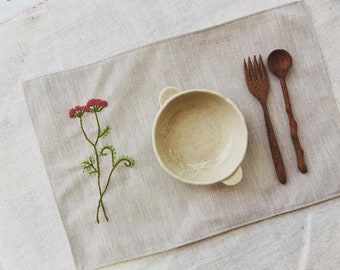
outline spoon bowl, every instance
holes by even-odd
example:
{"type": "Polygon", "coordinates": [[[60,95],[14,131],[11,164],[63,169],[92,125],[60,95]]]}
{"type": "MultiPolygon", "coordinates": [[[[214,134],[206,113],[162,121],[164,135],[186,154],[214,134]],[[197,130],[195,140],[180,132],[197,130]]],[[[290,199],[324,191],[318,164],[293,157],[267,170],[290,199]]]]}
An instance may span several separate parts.
{"type": "Polygon", "coordinates": [[[285,50],[281,49],[277,49],[270,53],[269,57],[268,55],[267,65],[271,72],[272,72],[278,76],[281,77],[285,76],[293,65],[293,60],[290,54],[285,50]]]}

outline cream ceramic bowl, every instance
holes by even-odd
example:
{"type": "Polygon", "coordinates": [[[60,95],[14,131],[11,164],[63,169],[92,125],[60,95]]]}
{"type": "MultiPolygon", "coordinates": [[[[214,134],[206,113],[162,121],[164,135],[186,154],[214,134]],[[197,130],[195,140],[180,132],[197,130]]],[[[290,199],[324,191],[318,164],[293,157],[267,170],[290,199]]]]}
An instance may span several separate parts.
{"type": "Polygon", "coordinates": [[[164,170],[172,176],[177,179],[187,183],[199,185],[210,184],[221,182],[227,185],[236,185],[242,178],[242,170],[240,166],[246,152],[247,147],[248,135],[246,124],[243,115],[234,103],[220,94],[208,90],[200,89],[196,89],[181,91],[172,87],[167,87],[161,91],[159,98],[161,107],[159,112],[154,121],[152,137],[154,151],[159,163],[164,170]]]}

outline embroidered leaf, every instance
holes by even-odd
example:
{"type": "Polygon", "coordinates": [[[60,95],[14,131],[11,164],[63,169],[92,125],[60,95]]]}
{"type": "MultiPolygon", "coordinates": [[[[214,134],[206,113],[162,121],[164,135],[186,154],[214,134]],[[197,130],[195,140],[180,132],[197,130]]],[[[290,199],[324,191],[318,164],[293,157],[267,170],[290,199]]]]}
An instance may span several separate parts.
{"type": "Polygon", "coordinates": [[[116,150],[112,145],[106,144],[100,149],[100,151],[99,152],[101,156],[105,156],[107,155],[106,150],[110,151],[111,155],[112,166],[114,165],[114,161],[116,154],[116,150]]]}
{"type": "Polygon", "coordinates": [[[91,154],[88,158],[81,163],[82,164],[83,172],[85,172],[89,174],[91,176],[97,174],[98,172],[95,166],[95,159],[91,154]]]}
{"type": "Polygon", "coordinates": [[[95,157],[92,155],[90,155],[87,159],[82,162],[82,164],[87,164],[85,163],[92,165],[96,164],[95,163],[95,157]]]}
{"type": "Polygon", "coordinates": [[[100,149],[100,154],[104,156],[104,155],[108,155],[105,153],[104,154],[105,150],[109,150],[114,153],[114,155],[116,154],[116,150],[112,145],[106,144],[100,149]]]}
{"type": "Polygon", "coordinates": [[[131,167],[133,167],[135,163],[134,159],[126,155],[120,155],[122,156],[118,156],[114,161],[114,166],[117,166],[120,162],[124,161],[124,165],[127,167],[133,168],[131,167]]]}
{"type": "Polygon", "coordinates": [[[108,126],[105,126],[99,135],[99,138],[104,137],[108,135],[111,129],[111,127],[107,125],[108,126]]]}

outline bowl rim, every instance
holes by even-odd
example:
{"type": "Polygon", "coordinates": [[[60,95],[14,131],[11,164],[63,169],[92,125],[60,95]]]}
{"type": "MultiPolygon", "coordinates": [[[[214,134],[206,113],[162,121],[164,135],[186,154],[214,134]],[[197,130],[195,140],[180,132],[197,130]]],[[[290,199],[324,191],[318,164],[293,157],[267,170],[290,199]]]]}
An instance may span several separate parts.
{"type": "Polygon", "coordinates": [[[235,173],[240,166],[245,156],[248,146],[248,131],[246,123],[244,116],[238,107],[233,101],[221,94],[221,93],[206,89],[203,89],[192,89],[184,90],[172,96],[167,100],[161,106],[154,120],[152,131],[152,143],[154,152],[158,162],[162,168],[164,170],[170,175],[174,178],[181,181],[185,183],[196,185],[207,185],[222,182],[235,173]],[[156,137],[156,128],[159,121],[158,121],[162,113],[166,108],[173,100],[178,98],[184,95],[189,95],[195,93],[205,93],[213,95],[218,97],[222,99],[232,107],[239,117],[240,120],[243,127],[243,132],[245,133],[245,137],[243,151],[240,159],[237,163],[234,170],[229,174],[221,178],[211,179],[206,181],[200,182],[191,181],[180,176],[175,173],[168,168],[160,157],[159,152],[157,148],[155,137],[156,137]]]}

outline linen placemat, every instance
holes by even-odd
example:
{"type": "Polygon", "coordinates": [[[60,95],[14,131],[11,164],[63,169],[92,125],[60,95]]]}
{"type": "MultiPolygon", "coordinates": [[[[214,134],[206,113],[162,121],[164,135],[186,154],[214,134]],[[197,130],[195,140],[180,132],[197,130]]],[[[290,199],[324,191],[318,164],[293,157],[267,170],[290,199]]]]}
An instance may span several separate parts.
{"type": "Polygon", "coordinates": [[[25,96],[46,168],[60,213],[69,239],[76,266],[80,269],[91,269],[181,246],[216,234],[339,196],[340,192],[340,165],[339,117],[308,10],[304,3],[295,3],[197,32],[151,44],[90,65],[37,78],[24,83],[25,96]],[[230,187],[219,184],[204,186],[194,186],[182,183],[168,176],[158,164],[152,148],[151,135],[153,121],[159,109],[158,98],[161,89],[170,85],[181,89],[207,88],[221,93],[235,102],[245,116],[249,132],[249,146],[242,166],[244,175],[243,180],[236,186],[230,187]],[[282,94],[278,79],[270,74],[270,90],[268,98],[268,106],[286,167],[288,183],[284,186],[278,183],[272,161],[262,111],[259,103],[249,92],[244,81],[243,68],[243,58],[261,53],[264,59],[275,48],[283,48],[291,52],[295,64],[286,79],[293,108],[298,125],[300,140],[305,152],[308,174],[302,174],[298,171],[282,94]]]}

